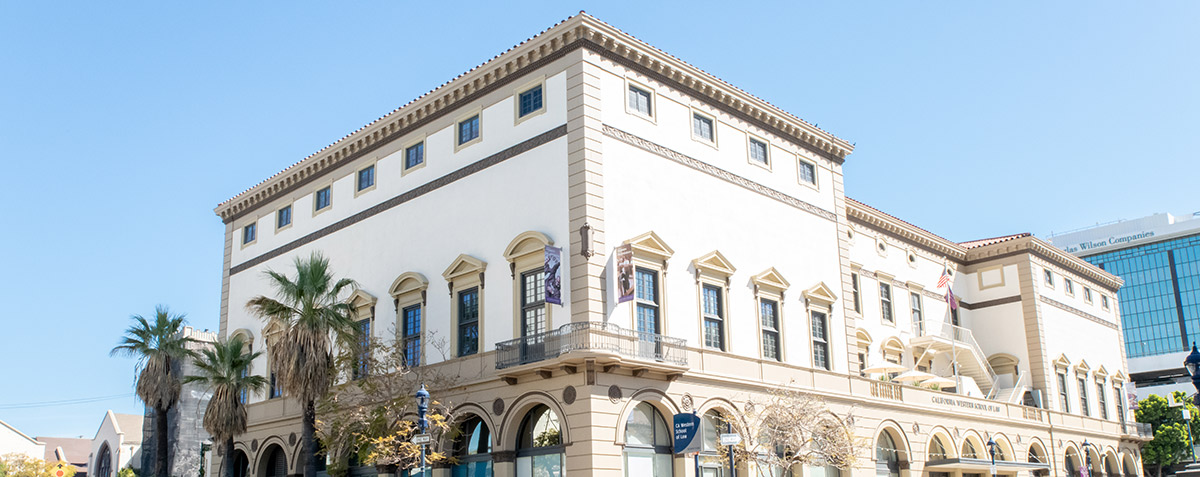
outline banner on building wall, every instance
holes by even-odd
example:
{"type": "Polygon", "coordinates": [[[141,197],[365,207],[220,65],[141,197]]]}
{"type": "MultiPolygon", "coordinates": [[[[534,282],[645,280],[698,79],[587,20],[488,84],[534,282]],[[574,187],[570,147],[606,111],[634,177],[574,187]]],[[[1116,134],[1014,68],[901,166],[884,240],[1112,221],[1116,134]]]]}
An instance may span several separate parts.
{"type": "Polygon", "coordinates": [[[633,300],[635,292],[635,283],[632,248],[631,244],[624,244],[616,249],[615,255],[616,259],[618,303],[628,302],[633,300]]]}
{"type": "Polygon", "coordinates": [[[545,299],[546,303],[562,305],[561,288],[561,248],[557,247],[545,246],[544,281],[545,299]]]}

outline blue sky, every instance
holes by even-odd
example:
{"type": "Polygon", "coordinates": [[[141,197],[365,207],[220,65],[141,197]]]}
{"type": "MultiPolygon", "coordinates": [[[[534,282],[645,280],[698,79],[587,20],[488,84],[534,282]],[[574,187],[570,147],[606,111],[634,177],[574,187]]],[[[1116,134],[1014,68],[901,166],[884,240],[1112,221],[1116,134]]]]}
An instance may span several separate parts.
{"type": "Polygon", "coordinates": [[[133,361],[107,357],[133,313],[150,314],[159,302],[185,313],[198,329],[218,326],[223,225],[211,210],[218,203],[581,9],[858,145],[845,164],[847,194],[955,241],[1028,231],[1041,235],[1121,218],[1200,209],[1195,190],[1200,132],[1200,3],[1188,2],[702,2],[682,6],[644,2],[542,2],[470,4],[359,1],[355,2],[57,2],[0,2],[0,152],[6,199],[0,209],[0,247],[7,255],[0,291],[6,343],[0,347],[0,418],[32,435],[93,436],[105,410],[141,412],[134,397],[60,406],[16,408],[15,404],[132,394],[133,361]]]}

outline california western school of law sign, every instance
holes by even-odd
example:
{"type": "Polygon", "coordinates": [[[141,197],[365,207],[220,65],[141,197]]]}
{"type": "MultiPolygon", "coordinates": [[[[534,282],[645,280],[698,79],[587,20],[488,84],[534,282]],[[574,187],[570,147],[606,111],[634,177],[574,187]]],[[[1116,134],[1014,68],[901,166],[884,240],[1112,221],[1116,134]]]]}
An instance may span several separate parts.
{"type": "Polygon", "coordinates": [[[931,396],[931,403],[949,407],[954,407],[965,408],[987,412],[1000,413],[1001,409],[999,405],[990,404],[939,396],[931,396]]]}

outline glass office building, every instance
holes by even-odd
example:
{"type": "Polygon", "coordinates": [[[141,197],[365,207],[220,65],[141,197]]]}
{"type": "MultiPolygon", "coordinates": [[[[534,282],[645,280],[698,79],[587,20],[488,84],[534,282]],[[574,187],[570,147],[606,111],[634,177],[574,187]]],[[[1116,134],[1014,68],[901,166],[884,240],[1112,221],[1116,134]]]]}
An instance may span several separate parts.
{"type": "Polygon", "coordinates": [[[1125,281],[1118,295],[1127,358],[1131,375],[1140,397],[1153,393],[1158,394],[1175,389],[1160,387],[1177,385],[1183,379],[1182,360],[1194,342],[1200,342],[1200,212],[1182,215],[1159,214],[1139,219],[1118,222],[1056,235],[1049,240],[1056,246],[1121,277],[1125,281]]]}

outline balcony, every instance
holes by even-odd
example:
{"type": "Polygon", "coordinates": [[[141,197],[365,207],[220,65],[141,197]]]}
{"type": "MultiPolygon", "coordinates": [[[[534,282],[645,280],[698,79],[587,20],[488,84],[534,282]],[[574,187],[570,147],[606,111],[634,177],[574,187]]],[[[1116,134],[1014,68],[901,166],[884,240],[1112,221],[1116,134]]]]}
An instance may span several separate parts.
{"type": "Polygon", "coordinates": [[[573,322],[551,331],[502,342],[496,344],[496,368],[501,376],[513,376],[530,372],[537,372],[545,377],[556,368],[563,369],[570,373],[575,372],[575,366],[589,362],[603,366],[610,372],[614,367],[628,367],[636,377],[653,371],[671,378],[681,375],[688,367],[685,340],[652,333],[629,330],[611,323],[597,322],[573,322]]]}
{"type": "Polygon", "coordinates": [[[1122,422],[1122,430],[1123,434],[1148,439],[1153,439],[1154,437],[1153,431],[1151,425],[1147,423],[1131,422],[1122,422]]]}

